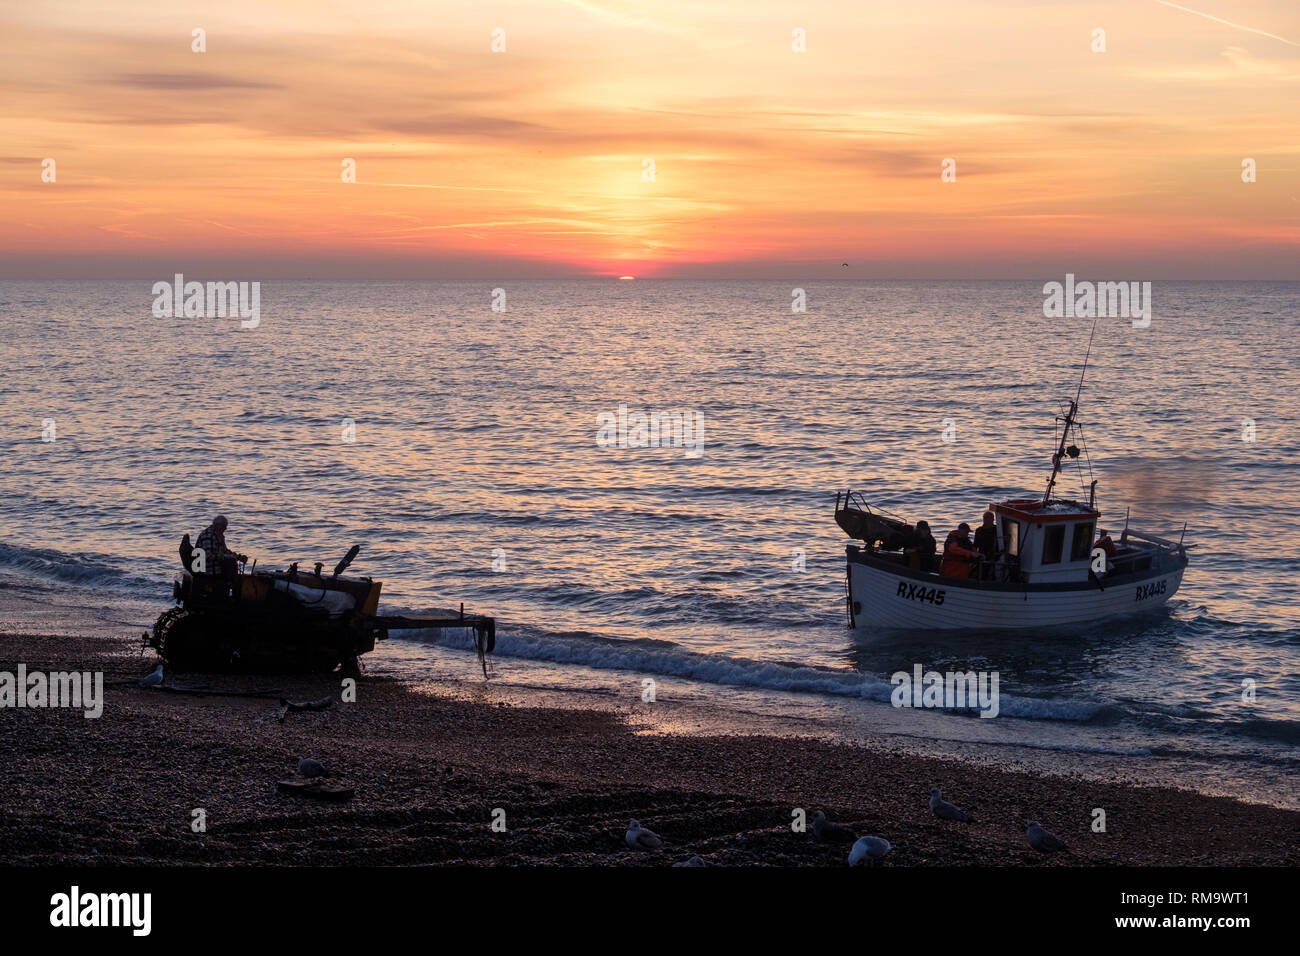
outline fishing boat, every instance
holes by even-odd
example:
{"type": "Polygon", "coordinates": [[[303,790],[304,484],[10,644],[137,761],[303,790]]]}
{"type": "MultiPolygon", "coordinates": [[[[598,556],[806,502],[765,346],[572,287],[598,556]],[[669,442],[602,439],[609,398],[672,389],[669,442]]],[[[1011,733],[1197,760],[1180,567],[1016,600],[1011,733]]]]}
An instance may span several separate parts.
{"type": "Polygon", "coordinates": [[[1127,512],[1118,542],[1100,532],[1094,479],[1087,488],[1087,502],[1056,497],[1055,490],[1064,463],[1082,455],[1072,436],[1082,434],[1077,416],[1084,374],[1059,423],[1062,427],[1045,493],[1040,497],[1012,497],[989,503],[996,529],[997,557],[962,558],[957,551],[945,561],[945,541],[938,541],[938,555],[928,554],[914,523],[872,506],[859,491],[838,491],[834,518],[847,535],[863,543],[847,545],[846,595],[850,628],[949,630],[1023,629],[1065,626],[1155,609],[1165,604],[1177,592],[1188,564],[1185,526],[1177,541],[1132,529],[1127,512]]]}

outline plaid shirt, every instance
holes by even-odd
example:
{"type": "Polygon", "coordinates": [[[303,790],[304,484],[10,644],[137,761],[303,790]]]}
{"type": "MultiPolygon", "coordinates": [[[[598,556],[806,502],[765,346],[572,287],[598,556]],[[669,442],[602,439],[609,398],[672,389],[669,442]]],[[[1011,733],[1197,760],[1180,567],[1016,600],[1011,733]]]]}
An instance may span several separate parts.
{"type": "Polygon", "coordinates": [[[228,549],[225,543],[224,533],[217,531],[211,524],[199,534],[195,548],[203,550],[205,557],[205,563],[208,568],[215,569],[221,560],[236,557],[236,553],[228,549]]]}

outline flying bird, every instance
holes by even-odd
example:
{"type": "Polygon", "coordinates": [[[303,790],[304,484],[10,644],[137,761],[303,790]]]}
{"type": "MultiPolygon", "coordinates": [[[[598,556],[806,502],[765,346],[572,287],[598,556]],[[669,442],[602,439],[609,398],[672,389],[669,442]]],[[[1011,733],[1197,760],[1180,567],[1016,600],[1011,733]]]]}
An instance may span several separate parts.
{"type": "Polygon", "coordinates": [[[153,687],[162,685],[164,677],[164,665],[160,663],[156,669],[150,674],[145,676],[139,682],[139,687],[153,687]]]}
{"type": "Polygon", "coordinates": [[[663,841],[652,831],[641,826],[637,820],[631,820],[625,836],[626,843],[633,849],[648,851],[660,849],[663,841]]]}
{"type": "Polygon", "coordinates": [[[814,838],[819,842],[830,843],[853,843],[857,838],[856,833],[847,827],[828,820],[823,811],[818,810],[814,815],[811,827],[814,838]]]}
{"type": "Polygon", "coordinates": [[[929,804],[931,810],[934,815],[942,819],[960,822],[970,822],[971,818],[956,806],[942,799],[940,788],[932,788],[929,804]]]}
{"type": "Polygon", "coordinates": [[[891,844],[883,838],[872,836],[864,836],[855,842],[848,857],[848,862],[851,867],[861,866],[866,860],[878,860],[893,850],[891,844]]]}
{"type": "Polygon", "coordinates": [[[1049,831],[1045,829],[1036,821],[1030,821],[1026,831],[1026,837],[1031,847],[1037,851],[1047,853],[1067,849],[1066,844],[1049,831]]]}

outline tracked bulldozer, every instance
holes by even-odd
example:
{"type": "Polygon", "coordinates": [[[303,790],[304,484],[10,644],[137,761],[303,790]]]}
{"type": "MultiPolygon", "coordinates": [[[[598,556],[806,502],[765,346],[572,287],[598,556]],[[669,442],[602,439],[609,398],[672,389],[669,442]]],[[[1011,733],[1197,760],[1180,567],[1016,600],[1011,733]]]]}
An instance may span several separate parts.
{"type": "Polygon", "coordinates": [[[173,583],[173,597],[177,606],[164,612],[141,640],[146,647],[153,648],[169,667],[178,671],[252,673],[357,672],[361,655],[374,650],[376,640],[386,638],[390,629],[461,628],[472,630],[480,660],[492,652],[495,644],[495,619],[463,613],[451,616],[377,614],[382,583],[369,577],[343,577],[343,573],[361,550],[355,545],[329,575],[318,562],[311,572],[300,571],[296,563],[281,571],[245,570],[241,564],[233,575],[199,572],[186,534],[180,549],[184,573],[173,583]]]}

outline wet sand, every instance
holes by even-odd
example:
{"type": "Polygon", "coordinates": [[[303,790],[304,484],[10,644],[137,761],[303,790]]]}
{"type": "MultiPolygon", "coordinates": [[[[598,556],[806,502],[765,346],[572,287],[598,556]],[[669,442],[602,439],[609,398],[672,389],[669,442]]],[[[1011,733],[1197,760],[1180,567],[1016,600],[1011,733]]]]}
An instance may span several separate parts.
{"type": "Polygon", "coordinates": [[[845,865],[848,847],[824,845],[791,830],[792,811],[800,807],[889,840],[895,848],[881,866],[1297,865],[1300,861],[1300,813],[1179,791],[998,770],[938,759],[881,753],[851,745],[762,736],[700,737],[640,733],[617,713],[504,706],[484,687],[481,701],[430,696],[395,681],[362,677],[355,703],[338,703],[340,682],[333,678],[168,676],[168,682],[241,692],[274,689],[273,696],[199,696],[137,687],[156,662],[131,641],[100,637],[0,636],[0,670],[103,670],[104,716],[87,720],[79,710],[0,709],[0,861],[9,864],[534,865],[667,866],[696,854],[715,865],[845,865]],[[277,792],[276,781],[291,778],[300,757],[319,758],[334,779],[357,787],[351,801],[331,805],[277,792]],[[1069,852],[1043,856],[1026,845],[1023,827],[1035,818],[1069,844],[1069,852]],[[626,848],[622,834],[633,817],[662,836],[665,849],[647,854],[626,848]],[[927,809],[931,785],[976,818],[968,824],[939,821],[927,809]],[[294,701],[336,698],[327,710],[279,714],[280,694],[294,701]],[[1106,833],[1091,830],[1094,807],[1106,811],[1106,833]],[[192,830],[195,809],[206,811],[206,833],[192,830]],[[493,810],[504,810],[505,832],[493,832],[493,810]]]}

